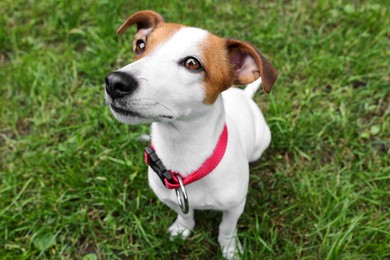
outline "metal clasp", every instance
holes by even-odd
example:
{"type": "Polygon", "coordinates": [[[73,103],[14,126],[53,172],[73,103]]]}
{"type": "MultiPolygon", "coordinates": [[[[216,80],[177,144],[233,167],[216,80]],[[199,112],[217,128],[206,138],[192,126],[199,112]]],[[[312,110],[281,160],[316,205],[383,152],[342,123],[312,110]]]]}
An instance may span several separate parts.
{"type": "Polygon", "coordinates": [[[175,189],[178,204],[181,210],[184,214],[187,214],[189,211],[189,207],[188,196],[184,185],[182,179],[179,175],[176,175],[177,178],[179,182],[180,187],[175,189]]]}

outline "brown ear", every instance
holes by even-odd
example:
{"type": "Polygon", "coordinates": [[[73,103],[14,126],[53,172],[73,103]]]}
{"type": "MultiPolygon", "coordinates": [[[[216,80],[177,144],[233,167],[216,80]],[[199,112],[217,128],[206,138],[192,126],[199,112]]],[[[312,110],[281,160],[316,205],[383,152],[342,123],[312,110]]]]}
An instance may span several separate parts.
{"type": "Polygon", "coordinates": [[[252,46],[248,43],[233,39],[227,39],[226,41],[229,59],[235,72],[235,77],[234,84],[241,85],[247,84],[252,82],[261,77],[262,81],[263,89],[266,93],[270,92],[273,85],[277,78],[278,72],[268,60],[252,46]]]}
{"type": "Polygon", "coordinates": [[[128,18],[118,29],[116,33],[121,34],[125,32],[131,25],[137,24],[137,29],[138,31],[142,29],[152,29],[158,26],[159,24],[164,22],[164,21],[161,15],[153,11],[147,10],[143,10],[145,11],[140,11],[135,13],[129,17],[128,18]]]}

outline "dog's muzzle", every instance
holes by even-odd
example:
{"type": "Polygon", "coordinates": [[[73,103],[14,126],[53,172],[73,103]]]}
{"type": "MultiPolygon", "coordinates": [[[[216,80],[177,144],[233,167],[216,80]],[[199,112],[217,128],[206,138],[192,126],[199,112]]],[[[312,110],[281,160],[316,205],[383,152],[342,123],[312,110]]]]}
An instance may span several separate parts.
{"type": "Polygon", "coordinates": [[[109,74],[105,77],[106,89],[107,94],[114,100],[114,99],[121,98],[132,93],[137,89],[138,85],[138,84],[135,78],[129,74],[123,72],[117,71],[109,74]]]}

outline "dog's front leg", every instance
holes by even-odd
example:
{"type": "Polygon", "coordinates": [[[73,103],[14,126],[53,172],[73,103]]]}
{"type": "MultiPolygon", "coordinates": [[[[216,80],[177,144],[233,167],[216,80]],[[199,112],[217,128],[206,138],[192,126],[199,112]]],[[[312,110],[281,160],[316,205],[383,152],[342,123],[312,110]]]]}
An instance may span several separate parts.
{"type": "Polygon", "coordinates": [[[168,203],[168,206],[176,211],[178,215],[174,223],[170,226],[168,230],[170,234],[171,238],[178,237],[178,236],[184,239],[185,239],[189,236],[191,231],[194,227],[195,225],[194,214],[194,210],[190,208],[188,213],[186,214],[182,213],[180,209],[177,205],[177,204],[172,203],[168,203]]]}
{"type": "Polygon", "coordinates": [[[222,221],[219,227],[219,233],[218,240],[222,250],[223,256],[227,259],[232,259],[238,256],[242,251],[242,247],[236,235],[237,231],[236,228],[238,220],[244,209],[245,205],[245,199],[241,204],[231,209],[223,211],[223,216],[222,221]]]}

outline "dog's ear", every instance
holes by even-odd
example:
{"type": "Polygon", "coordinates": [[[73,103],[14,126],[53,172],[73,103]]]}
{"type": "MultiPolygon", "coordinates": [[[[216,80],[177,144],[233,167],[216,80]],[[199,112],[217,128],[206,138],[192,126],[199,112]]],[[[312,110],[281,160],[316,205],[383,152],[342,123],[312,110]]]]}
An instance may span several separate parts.
{"type": "Polygon", "coordinates": [[[252,46],[248,43],[233,39],[226,39],[226,46],[229,59],[235,73],[234,84],[241,85],[247,84],[252,82],[261,77],[262,81],[263,89],[266,93],[270,92],[273,85],[277,78],[278,72],[268,60],[259,52],[252,46]]]}
{"type": "Polygon", "coordinates": [[[118,29],[116,33],[121,34],[125,32],[130,26],[136,24],[137,26],[137,31],[144,30],[149,32],[149,33],[156,27],[160,24],[164,22],[163,17],[159,14],[153,11],[147,10],[143,10],[145,11],[140,11],[135,13],[129,17],[128,18],[118,29]]]}

